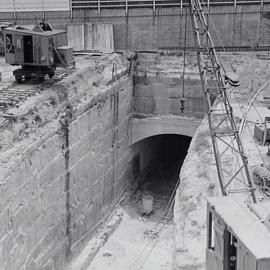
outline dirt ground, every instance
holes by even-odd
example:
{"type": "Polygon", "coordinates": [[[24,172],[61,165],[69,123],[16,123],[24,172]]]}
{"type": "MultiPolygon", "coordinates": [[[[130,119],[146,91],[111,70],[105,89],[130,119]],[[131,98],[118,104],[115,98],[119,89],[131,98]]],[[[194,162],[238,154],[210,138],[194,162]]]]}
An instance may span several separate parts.
{"type": "Polygon", "coordinates": [[[133,270],[137,269],[150,270],[156,269],[169,270],[173,270],[173,230],[172,209],[169,205],[170,197],[173,191],[178,178],[180,166],[168,166],[163,164],[152,174],[147,177],[138,188],[136,192],[131,197],[128,203],[122,203],[121,207],[124,213],[123,218],[121,223],[105,245],[100,250],[87,270],[126,270],[128,269],[133,270]],[[149,216],[143,215],[142,198],[143,194],[149,194],[153,196],[153,212],[149,216]]]}
{"type": "Polygon", "coordinates": [[[173,260],[173,227],[172,223],[165,225],[159,236],[157,241],[155,234],[152,239],[150,234],[148,232],[156,233],[155,227],[155,223],[151,221],[138,218],[133,218],[126,212],[125,212],[121,223],[118,228],[108,241],[96,256],[92,263],[87,270],[101,270],[105,269],[112,270],[141,269],[148,270],[157,269],[172,270],[173,260]]]}
{"type": "MultiPolygon", "coordinates": [[[[183,165],[181,173],[181,183],[176,196],[176,204],[174,209],[175,231],[174,239],[175,245],[175,269],[188,269],[205,270],[206,217],[206,201],[207,197],[216,196],[220,196],[220,190],[209,131],[207,120],[205,119],[197,131],[191,143],[187,157],[183,165]]],[[[235,53],[223,53],[222,62],[227,72],[234,72],[238,75],[241,82],[240,87],[234,88],[229,88],[229,96],[237,124],[240,125],[243,115],[248,105],[250,99],[270,78],[270,60],[266,59],[259,59],[257,52],[251,52],[241,53],[237,52],[235,53]]],[[[247,116],[248,126],[245,126],[243,133],[241,137],[245,151],[248,157],[250,169],[263,163],[268,169],[270,158],[266,155],[268,146],[263,146],[253,138],[255,123],[263,123],[264,117],[270,115],[268,108],[269,104],[268,100],[263,98],[269,91],[269,84],[263,91],[256,101],[256,107],[252,107],[247,116]]],[[[231,166],[231,162],[222,164],[226,170],[232,170],[231,166]]]]}

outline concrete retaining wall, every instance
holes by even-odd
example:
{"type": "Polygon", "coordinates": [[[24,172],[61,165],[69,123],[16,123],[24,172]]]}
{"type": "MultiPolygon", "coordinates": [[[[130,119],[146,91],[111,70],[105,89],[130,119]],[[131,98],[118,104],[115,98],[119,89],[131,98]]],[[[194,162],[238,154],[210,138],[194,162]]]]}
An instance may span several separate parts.
{"type": "MultiPolygon", "coordinates": [[[[124,10],[102,10],[100,20],[96,10],[78,10],[74,11],[74,22],[80,22],[87,18],[87,21],[93,23],[97,21],[114,24],[115,49],[131,49],[144,50],[168,48],[184,48],[184,34],[185,12],[181,13],[180,8],[175,7],[173,8],[157,8],[154,15],[152,9],[130,9],[127,17],[124,10]]],[[[220,6],[211,7],[210,24],[210,29],[216,46],[254,46],[258,43],[266,44],[270,43],[269,35],[267,35],[269,22],[269,15],[270,5],[265,5],[262,14],[260,11],[260,5],[252,5],[238,6],[235,13],[233,6],[220,6]]],[[[187,47],[194,47],[193,36],[190,19],[189,18],[188,25],[187,47]]]]}
{"type": "Polygon", "coordinates": [[[126,187],[128,182],[132,176],[129,164],[128,131],[128,125],[131,109],[132,81],[128,79],[107,90],[106,93],[96,97],[96,101],[94,106],[90,108],[81,108],[84,112],[80,114],[70,123],[69,130],[69,145],[70,153],[69,155],[70,181],[69,185],[70,199],[69,203],[71,207],[70,220],[70,243],[71,249],[76,248],[81,241],[91,230],[104,215],[113,202],[119,198],[126,187]]]}
{"type": "MultiPolygon", "coordinates": [[[[10,148],[6,148],[0,154],[0,270],[13,270],[66,269],[68,263],[90,237],[103,219],[110,213],[113,206],[119,200],[126,188],[137,179],[141,178],[154,163],[153,157],[158,156],[157,152],[159,141],[153,137],[149,139],[154,141],[150,144],[144,141],[140,141],[130,147],[129,143],[129,126],[130,118],[134,116],[133,111],[133,94],[137,98],[149,95],[155,97],[155,89],[153,85],[139,96],[140,91],[134,90],[132,78],[122,77],[115,83],[100,89],[93,90],[94,75],[89,76],[89,69],[82,72],[78,71],[74,77],[68,77],[66,81],[50,86],[37,96],[36,102],[29,102],[30,109],[17,124],[28,125],[35,121],[39,128],[35,129],[34,123],[29,133],[24,133],[23,127],[13,126],[13,132],[21,132],[19,143],[11,143],[10,148]],[[44,114],[44,121],[40,123],[41,119],[37,112],[44,114]],[[40,107],[36,111],[31,106],[40,107]],[[26,118],[31,122],[24,122],[26,118]],[[82,86],[83,81],[83,90],[78,88],[82,86]]],[[[161,91],[161,86],[157,83],[157,92],[167,105],[168,93],[179,93],[173,85],[171,91],[161,91]]],[[[175,80],[165,79],[162,86],[170,84],[175,80]]],[[[167,114],[167,110],[160,109],[154,113],[167,114]]]]}
{"type": "Polygon", "coordinates": [[[180,98],[182,97],[183,85],[183,80],[178,78],[164,78],[144,77],[134,76],[134,97],[133,104],[135,113],[139,113],[147,115],[174,115],[192,117],[199,118],[197,119],[203,118],[207,109],[201,88],[201,81],[198,79],[185,79],[185,85],[184,98],[185,98],[183,114],[181,111],[180,106],[180,98]]]}
{"type": "MultiPolygon", "coordinates": [[[[110,213],[113,206],[123,194],[127,187],[133,184],[147,173],[155,164],[153,157],[158,157],[159,137],[150,137],[151,143],[143,138],[130,146],[129,137],[129,127],[130,119],[133,115],[133,98],[134,92],[132,79],[127,77],[121,79],[113,85],[95,95],[86,102],[79,103],[74,107],[70,104],[65,110],[65,114],[58,120],[54,119],[41,128],[47,135],[35,136],[35,143],[30,143],[25,150],[13,148],[14,153],[6,161],[1,155],[0,172],[1,179],[0,184],[0,270],[11,270],[66,269],[68,263],[83,247],[85,242],[91,237],[101,221],[110,213]]],[[[81,75],[86,80],[87,73],[81,75]]],[[[153,93],[154,88],[148,94],[153,93]]],[[[165,112],[161,110],[156,113],[165,112]]],[[[169,82],[165,80],[164,84],[169,82]]]]}
{"type": "Polygon", "coordinates": [[[27,150],[12,157],[9,161],[9,167],[3,168],[3,163],[1,163],[1,196],[0,233],[0,245],[1,249],[0,256],[0,269],[38,269],[42,265],[53,265],[60,270],[65,260],[65,255],[68,242],[66,236],[66,213],[65,172],[65,160],[62,149],[63,139],[61,135],[53,132],[50,136],[39,141],[35,144],[29,146],[27,150]]]}
{"type": "MultiPolygon", "coordinates": [[[[37,137],[36,143],[29,145],[27,150],[13,155],[9,160],[9,166],[5,168],[2,160],[0,169],[1,177],[0,192],[1,196],[0,211],[0,270],[33,269],[64,269],[68,259],[72,257],[75,248],[79,248],[83,241],[91,236],[93,229],[106,214],[109,209],[122,193],[133,176],[131,167],[133,158],[139,151],[132,153],[128,146],[128,123],[131,111],[132,81],[128,78],[96,96],[89,102],[71,110],[75,112],[70,118],[63,119],[58,125],[53,128],[48,136],[44,138],[37,137]]],[[[143,165],[147,167],[147,162],[143,165]]]]}
{"type": "MultiPolygon", "coordinates": [[[[97,10],[85,9],[77,9],[73,11],[73,23],[108,23],[114,25],[114,42],[116,50],[125,49],[131,49],[144,50],[168,48],[184,48],[184,34],[185,12],[181,13],[180,7],[163,8],[157,8],[155,14],[151,8],[133,8],[128,10],[128,17],[125,13],[125,9],[102,9],[100,18],[97,10]]],[[[266,44],[270,43],[269,27],[270,15],[270,4],[264,4],[262,13],[259,4],[251,5],[238,5],[235,13],[233,5],[211,6],[210,13],[210,29],[216,46],[234,46],[238,47],[245,46],[256,46],[257,43],[266,44]]],[[[54,27],[66,28],[66,24],[71,21],[69,12],[46,12],[46,18],[54,27]]],[[[43,18],[41,12],[17,12],[17,23],[22,24],[33,24],[38,19],[43,18]]],[[[190,18],[189,20],[187,42],[188,47],[194,47],[190,18]]],[[[1,13],[1,21],[8,21],[13,19],[13,13],[1,13]]]]}

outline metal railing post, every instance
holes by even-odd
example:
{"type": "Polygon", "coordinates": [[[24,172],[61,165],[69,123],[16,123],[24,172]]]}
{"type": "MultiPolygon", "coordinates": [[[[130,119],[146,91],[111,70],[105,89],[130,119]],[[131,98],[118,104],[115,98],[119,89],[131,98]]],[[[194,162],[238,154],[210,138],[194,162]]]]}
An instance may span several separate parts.
{"type": "Polygon", "coordinates": [[[238,11],[237,10],[237,0],[234,0],[234,12],[238,11]]]}
{"type": "Polygon", "coordinates": [[[70,20],[73,21],[73,13],[72,0],[69,0],[69,8],[70,16],[70,20]]]}
{"type": "Polygon", "coordinates": [[[101,16],[101,11],[100,0],[98,0],[98,17],[100,20],[101,16]]]}
{"type": "Polygon", "coordinates": [[[125,3],[125,13],[127,17],[128,15],[128,0],[126,0],[125,3]]]}
{"type": "Polygon", "coordinates": [[[16,22],[16,7],[15,0],[13,0],[13,17],[15,24],[16,22]]]}
{"type": "Polygon", "coordinates": [[[260,11],[262,14],[263,10],[264,0],[261,0],[260,5],[260,11]]]}

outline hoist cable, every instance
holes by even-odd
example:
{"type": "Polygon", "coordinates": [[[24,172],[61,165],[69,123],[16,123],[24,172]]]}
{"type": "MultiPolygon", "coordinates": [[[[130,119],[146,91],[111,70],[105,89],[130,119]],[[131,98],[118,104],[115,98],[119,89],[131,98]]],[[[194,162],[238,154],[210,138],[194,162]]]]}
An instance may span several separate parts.
{"type": "Polygon", "coordinates": [[[185,9],[185,20],[184,37],[184,51],[183,68],[183,75],[182,73],[183,83],[181,96],[180,103],[181,103],[180,108],[182,113],[184,112],[184,108],[185,94],[185,81],[186,63],[186,59],[187,41],[187,32],[188,18],[187,20],[188,14],[188,8],[186,4],[185,9]]]}
{"type": "Polygon", "coordinates": [[[185,94],[185,74],[186,60],[186,56],[187,40],[187,11],[188,9],[186,5],[185,18],[185,22],[184,43],[184,51],[183,68],[183,84],[182,93],[181,97],[184,98],[185,94]]]}

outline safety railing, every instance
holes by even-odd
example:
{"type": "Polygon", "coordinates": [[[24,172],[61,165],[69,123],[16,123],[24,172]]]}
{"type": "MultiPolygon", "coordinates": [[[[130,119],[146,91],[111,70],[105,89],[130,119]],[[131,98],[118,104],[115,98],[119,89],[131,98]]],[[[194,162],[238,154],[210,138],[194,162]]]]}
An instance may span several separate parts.
{"type": "MultiPolygon", "coordinates": [[[[183,8],[189,3],[185,0],[71,0],[72,9],[97,9],[120,8],[125,8],[126,10],[130,8],[143,8],[148,7],[154,9],[154,10],[159,7],[178,7],[183,8]]],[[[233,5],[235,8],[240,5],[256,4],[261,6],[261,10],[263,10],[263,5],[270,4],[270,0],[204,0],[204,4],[208,6],[229,5],[233,5]]]]}

